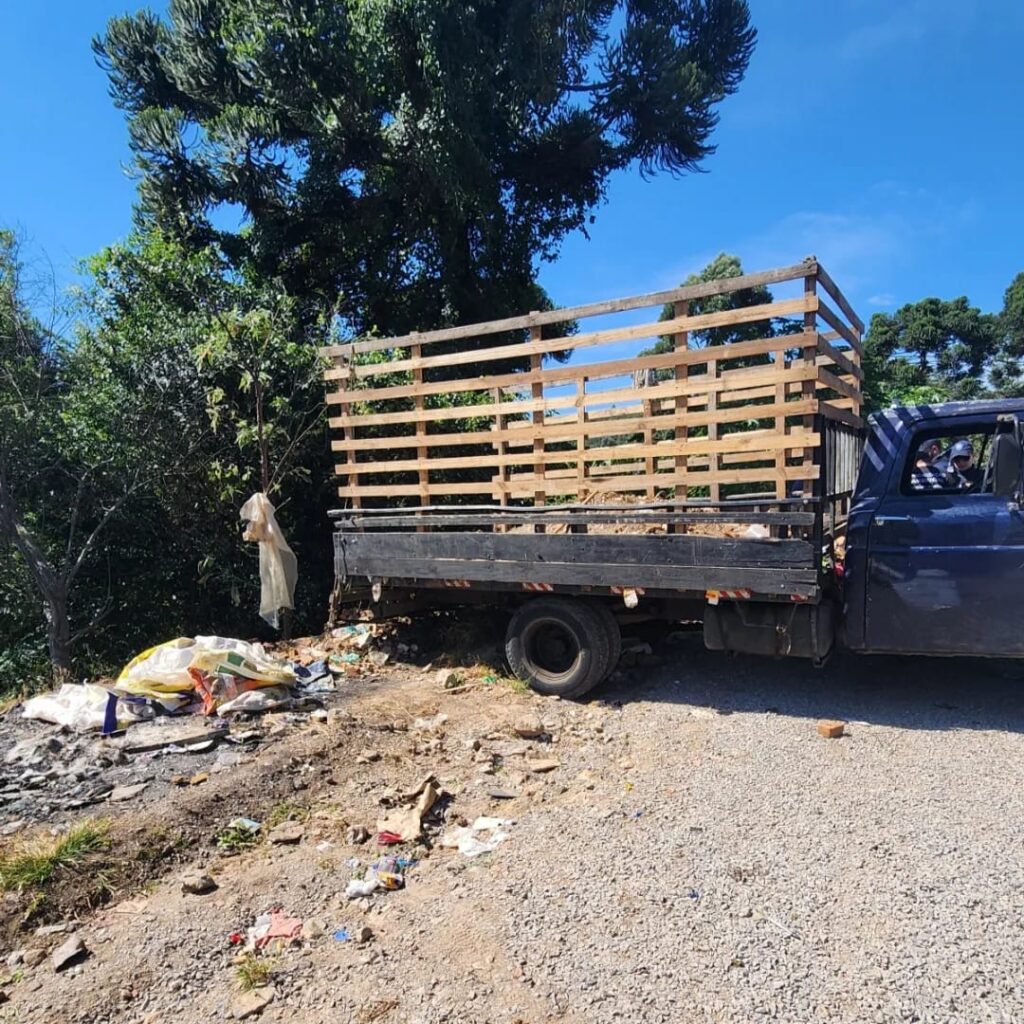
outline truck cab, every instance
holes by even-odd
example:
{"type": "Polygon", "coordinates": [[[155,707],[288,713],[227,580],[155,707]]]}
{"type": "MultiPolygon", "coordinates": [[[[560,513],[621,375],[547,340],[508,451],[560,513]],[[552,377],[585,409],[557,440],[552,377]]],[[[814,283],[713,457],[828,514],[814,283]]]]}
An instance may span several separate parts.
{"type": "Polygon", "coordinates": [[[1021,507],[1021,420],[1024,416],[1024,399],[941,404],[891,409],[871,416],[857,487],[848,520],[842,624],[844,645],[855,651],[906,654],[1024,657],[1024,633],[1020,620],[1020,599],[1024,569],[1024,512],[1021,507]],[[976,466],[971,486],[928,470],[921,449],[948,451],[957,441],[970,441],[976,466]]]}

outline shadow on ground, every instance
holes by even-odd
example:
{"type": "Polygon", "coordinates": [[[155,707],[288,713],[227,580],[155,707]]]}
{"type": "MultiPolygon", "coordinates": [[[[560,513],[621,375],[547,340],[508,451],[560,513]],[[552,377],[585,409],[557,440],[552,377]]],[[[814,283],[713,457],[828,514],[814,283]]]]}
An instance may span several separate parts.
{"type": "Polygon", "coordinates": [[[1024,732],[1024,662],[980,659],[837,655],[820,669],[801,659],[769,659],[707,651],[699,631],[677,635],[674,643],[649,632],[642,638],[652,645],[661,664],[629,668],[591,693],[588,699],[682,703],[709,707],[721,713],[747,712],[774,713],[815,719],[832,718],[913,729],[968,729],[1024,732]]]}

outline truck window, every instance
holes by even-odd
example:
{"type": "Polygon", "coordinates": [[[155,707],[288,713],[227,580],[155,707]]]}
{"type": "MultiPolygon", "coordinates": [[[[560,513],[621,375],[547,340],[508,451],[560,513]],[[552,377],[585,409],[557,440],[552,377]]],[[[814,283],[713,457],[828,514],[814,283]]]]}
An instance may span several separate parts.
{"type": "Polygon", "coordinates": [[[953,494],[976,495],[991,491],[991,480],[987,471],[995,422],[988,424],[973,424],[963,433],[938,433],[934,430],[918,432],[913,439],[901,481],[901,493],[908,496],[931,494],[953,494]]]}

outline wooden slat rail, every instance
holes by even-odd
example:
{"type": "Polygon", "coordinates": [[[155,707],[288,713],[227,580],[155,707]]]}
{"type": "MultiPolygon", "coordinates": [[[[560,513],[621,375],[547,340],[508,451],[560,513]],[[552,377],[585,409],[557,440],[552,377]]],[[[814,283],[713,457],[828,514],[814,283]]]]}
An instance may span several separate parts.
{"type": "Polygon", "coordinates": [[[362,339],[328,347],[329,426],[342,434],[331,441],[338,455],[339,494],[357,508],[411,498],[425,507],[439,499],[463,507],[467,501],[532,502],[539,512],[547,503],[616,494],[717,500],[746,492],[784,497],[814,492],[820,462],[818,417],[860,427],[863,322],[814,257],[788,267],[633,297],[388,338],[362,339]],[[749,307],[702,314],[700,299],[789,281],[798,294],[749,307]],[[612,326],[544,338],[543,327],[665,305],[670,319],[612,326]],[[708,331],[762,323],[765,336],[733,343],[707,344],[708,331]],[[467,350],[451,343],[509,334],[508,342],[467,350]],[[671,339],[669,351],[639,355],[661,338],[671,339]],[[775,324],[785,320],[799,325],[797,334],[777,333],[775,324]],[[367,362],[366,355],[384,350],[394,356],[385,362],[367,362]],[[615,346],[610,359],[599,358],[602,347],[615,346]],[[454,350],[442,353],[431,347],[444,341],[454,350]]]}

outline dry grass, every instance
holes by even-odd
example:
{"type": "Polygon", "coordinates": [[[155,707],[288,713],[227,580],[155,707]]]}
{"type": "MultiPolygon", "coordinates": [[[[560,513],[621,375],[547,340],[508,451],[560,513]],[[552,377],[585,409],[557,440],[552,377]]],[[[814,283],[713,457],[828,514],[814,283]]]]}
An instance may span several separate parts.
{"type": "Polygon", "coordinates": [[[90,854],[106,849],[109,845],[107,823],[99,821],[84,821],[61,836],[39,838],[19,844],[0,855],[0,891],[24,892],[45,885],[62,869],[74,868],[90,854]]]}

